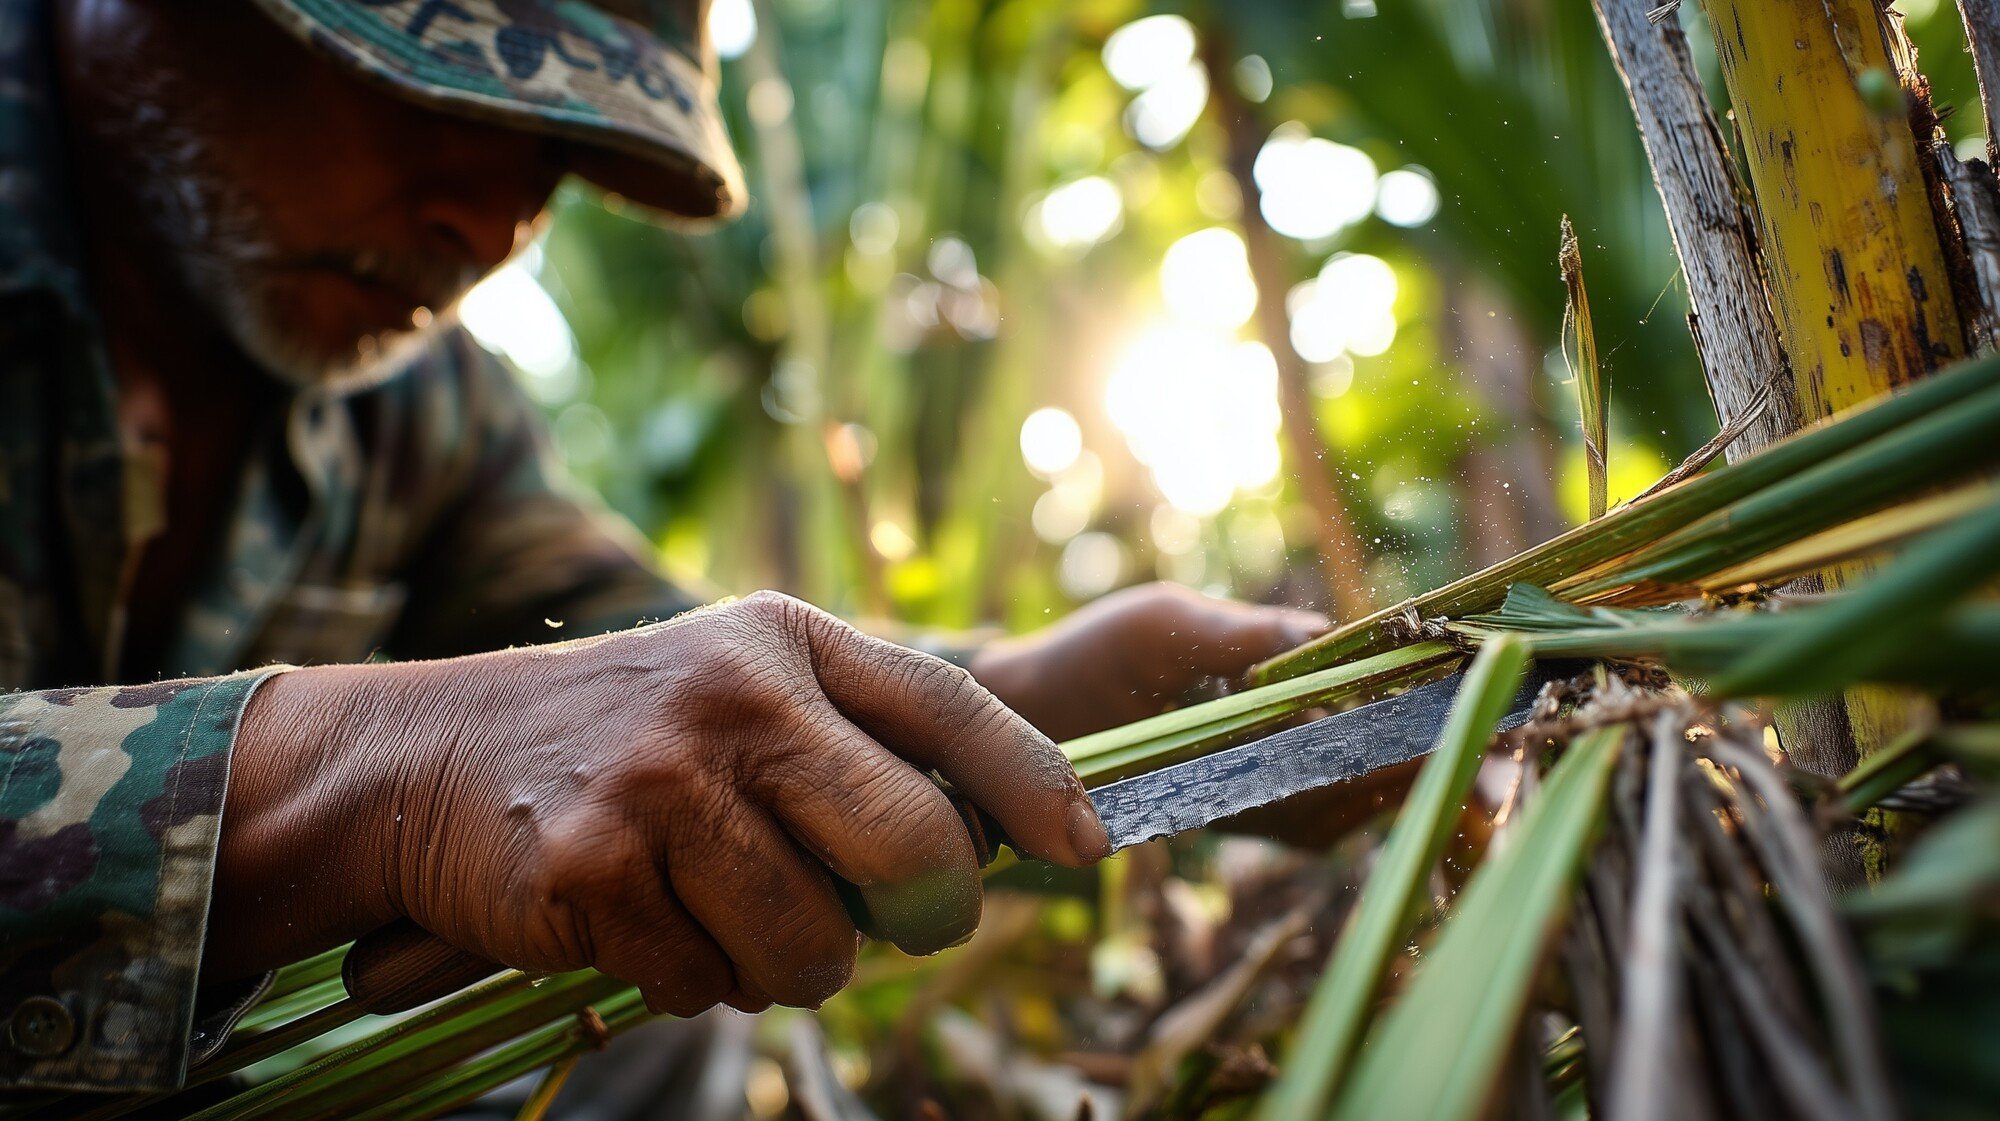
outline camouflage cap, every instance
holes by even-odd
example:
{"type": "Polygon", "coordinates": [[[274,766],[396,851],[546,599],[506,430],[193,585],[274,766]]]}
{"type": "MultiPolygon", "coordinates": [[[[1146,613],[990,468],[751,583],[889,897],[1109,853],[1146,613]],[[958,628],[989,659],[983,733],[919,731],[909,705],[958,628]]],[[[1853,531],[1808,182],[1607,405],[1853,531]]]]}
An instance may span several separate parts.
{"type": "Polygon", "coordinates": [[[706,40],[707,0],[255,0],[256,4],[299,38],[396,93],[442,110],[580,141],[575,169],[607,188],[691,219],[729,217],[742,208],[746,191],[716,103],[716,62],[706,40]]]}

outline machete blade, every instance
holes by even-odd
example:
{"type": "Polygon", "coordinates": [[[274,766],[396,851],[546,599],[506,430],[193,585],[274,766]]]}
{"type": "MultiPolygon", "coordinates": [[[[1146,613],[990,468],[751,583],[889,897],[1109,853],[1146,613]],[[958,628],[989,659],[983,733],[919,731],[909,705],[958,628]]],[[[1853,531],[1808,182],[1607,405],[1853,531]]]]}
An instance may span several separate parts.
{"type": "MultiPolygon", "coordinates": [[[[1430,753],[1435,747],[1464,676],[1458,673],[1391,697],[1159,770],[1108,784],[1089,792],[1116,850],[1193,829],[1306,792],[1349,781],[1430,753]]],[[[1566,675],[1538,667],[1528,678],[1498,730],[1511,730],[1527,722],[1536,696],[1545,683],[1566,675]]]]}

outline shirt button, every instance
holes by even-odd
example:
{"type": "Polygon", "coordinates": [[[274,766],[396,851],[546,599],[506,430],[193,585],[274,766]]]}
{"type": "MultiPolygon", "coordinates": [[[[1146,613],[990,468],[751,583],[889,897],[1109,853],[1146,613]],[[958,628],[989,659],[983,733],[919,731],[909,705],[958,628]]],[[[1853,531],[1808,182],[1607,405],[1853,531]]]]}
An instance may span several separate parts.
{"type": "Polygon", "coordinates": [[[76,1027],[73,1016],[66,1005],[54,998],[46,996],[33,996],[25,999],[16,1007],[9,1024],[10,1040],[15,1049],[33,1058],[50,1059],[59,1057],[69,1051],[75,1041],[76,1027]]]}

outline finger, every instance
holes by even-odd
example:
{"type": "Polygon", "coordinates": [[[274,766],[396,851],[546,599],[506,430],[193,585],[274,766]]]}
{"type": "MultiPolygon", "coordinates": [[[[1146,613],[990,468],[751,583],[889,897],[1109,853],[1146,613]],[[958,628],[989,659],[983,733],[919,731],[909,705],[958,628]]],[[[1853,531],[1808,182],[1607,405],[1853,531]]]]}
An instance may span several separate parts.
{"type": "Polygon", "coordinates": [[[976,930],[982,906],[977,855],[962,818],[934,781],[860,731],[829,704],[819,702],[802,712],[797,750],[781,754],[746,776],[746,791],[772,812],[791,834],[845,880],[857,886],[868,911],[866,933],[889,940],[908,953],[924,956],[957,943],[976,930]]]}
{"type": "Polygon", "coordinates": [[[841,905],[824,868],[810,858],[762,809],[732,797],[728,806],[673,821],[667,875],[675,893],[734,964],[734,977],[786,1005],[816,1008],[851,979],[858,942],[857,931],[841,905]]]}
{"type": "Polygon", "coordinates": [[[723,1001],[742,987],[725,952],[666,890],[664,882],[657,876],[646,876],[614,904],[590,915],[595,945],[595,969],[638,987],[651,1011],[689,1018],[723,1001]]]}
{"type": "Polygon", "coordinates": [[[818,682],[830,701],[856,725],[903,758],[940,774],[1000,823],[1014,843],[1030,855],[1078,867],[1109,854],[1109,837],[1068,761],[1048,738],[1006,707],[963,670],[931,656],[867,636],[828,615],[814,613],[806,626],[818,682]]]}
{"type": "Polygon", "coordinates": [[[1293,649],[1331,630],[1332,622],[1320,613],[1290,608],[1247,604],[1196,594],[1188,597],[1168,625],[1169,631],[1182,637],[1190,670],[1212,676],[1236,677],[1255,663],[1293,649]]]}
{"type": "Polygon", "coordinates": [[[723,1002],[736,1010],[753,1015],[768,1009],[774,1002],[771,997],[753,984],[739,979],[735,988],[723,998],[723,1002]]]}

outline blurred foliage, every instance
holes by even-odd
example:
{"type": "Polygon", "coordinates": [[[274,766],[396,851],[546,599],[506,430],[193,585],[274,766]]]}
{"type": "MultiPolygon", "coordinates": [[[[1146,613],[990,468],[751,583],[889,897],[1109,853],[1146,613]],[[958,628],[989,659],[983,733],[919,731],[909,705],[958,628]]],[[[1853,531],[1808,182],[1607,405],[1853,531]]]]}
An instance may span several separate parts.
{"type": "MultiPolygon", "coordinates": [[[[1412,170],[1436,185],[1434,216],[1408,173],[1385,180],[1374,212],[1284,240],[1294,281],[1307,281],[1337,254],[1371,254],[1393,268],[1393,332],[1313,367],[1327,464],[1348,491],[1376,602],[1383,605],[1529,544],[1581,517],[1585,492],[1573,394],[1557,348],[1564,298],[1555,258],[1563,215],[1580,231],[1612,400],[1611,501],[1628,498],[1714,431],[1686,328],[1684,293],[1630,112],[1587,5],[1544,0],[1339,0],[1314,4],[1017,0],[757,0],[754,38],[742,34],[749,0],[718,4],[742,53],[724,64],[724,101],[755,197],[744,219],[714,232],[670,230],[617,200],[567,188],[542,249],[518,264],[552,294],[573,337],[513,296],[467,322],[530,369],[569,467],[657,541],[672,572],[738,592],[775,585],[841,611],[926,625],[1035,624],[1115,585],[1161,576],[1240,596],[1312,602],[1321,587],[1294,461],[1177,509],[1113,416],[1116,378],[1171,420],[1149,438],[1192,455],[1230,436],[1207,429],[1201,393],[1256,396],[1264,386],[1236,372],[1146,369],[1188,310],[1161,289],[1167,251],[1190,233],[1245,221],[1212,107],[1190,123],[1187,48],[1168,34],[1127,52],[1170,76],[1134,92],[1106,67],[1106,40],[1144,16],[1171,14],[1237,63],[1231,75],[1278,138],[1324,138],[1366,154],[1375,175],[1412,170]],[[1023,461],[1022,422],[1051,406],[1075,421],[1044,432],[1058,461],[1080,432],[1081,456],[1040,476],[1023,461]],[[1051,189],[1082,181],[1058,216],[1043,207],[1051,189]]],[[[1942,106],[1971,104],[1972,75],[1951,5],[1903,0],[1942,106]]],[[[1292,194],[1355,188],[1296,168],[1292,194]]],[[[1197,297],[1227,305],[1234,291],[1219,273],[1197,297]]],[[[1254,339],[1224,311],[1211,336],[1254,339]]],[[[1328,303],[1300,299],[1294,318],[1326,314],[1328,303]]],[[[1275,457],[1252,432],[1244,456],[1275,457]]],[[[1977,128],[1978,112],[1947,118],[1954,129],[1977,128]]]]}

